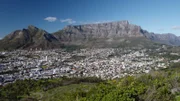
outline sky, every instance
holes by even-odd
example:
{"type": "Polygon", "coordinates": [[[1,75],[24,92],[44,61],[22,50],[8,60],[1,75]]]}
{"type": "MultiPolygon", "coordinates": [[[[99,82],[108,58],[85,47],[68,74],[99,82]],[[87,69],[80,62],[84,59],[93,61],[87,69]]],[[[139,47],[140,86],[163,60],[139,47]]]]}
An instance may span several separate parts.
{"type": "Polygon", "coordinates": [[[180,37],[180,0],[0,0],[0,38],[2,38],[8,34],[16,30],[26,28],[30,25],[33,25],[37,27],[45,30],[51,33],[62,29],[68,25],[78,25],[90,23],[98,23],[115,21],[128,20],[131,24],[135,24],[140,26],[144,29],[150,32],[159,33],[172,33],[180,37]]]}

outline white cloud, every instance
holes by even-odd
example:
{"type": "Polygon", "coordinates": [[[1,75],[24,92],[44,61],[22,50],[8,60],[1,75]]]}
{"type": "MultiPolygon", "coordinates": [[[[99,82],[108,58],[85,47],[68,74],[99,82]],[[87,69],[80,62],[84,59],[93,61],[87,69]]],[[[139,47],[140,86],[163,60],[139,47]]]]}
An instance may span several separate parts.
{"type": "Polygon", "coordinates": [[[57,18],[55,17],[47,17],[43,19],[49,22],[53,22],[57,20],[57,18]]]}
{"type": "Polygon", "coordinates": [[[66,23],[71,24],[76,23],[76,21],[72,19],[68,18],[69,19],[65,19],[59,20],[63,23],[66,23]]]}
{"type": "Polygon", "coordinates": [[[180,30],[180,26],[173,26],[172,29],[175,30],[180,30]]]}

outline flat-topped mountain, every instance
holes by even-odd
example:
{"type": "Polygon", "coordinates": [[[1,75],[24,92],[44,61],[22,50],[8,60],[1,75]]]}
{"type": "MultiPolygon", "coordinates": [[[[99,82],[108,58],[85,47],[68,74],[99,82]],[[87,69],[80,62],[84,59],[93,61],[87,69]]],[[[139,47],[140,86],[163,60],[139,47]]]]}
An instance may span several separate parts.
{"type": "Polygon", "coordinates": [[[115,39],[122,38],[126,39],[127,38],[145,38],[154,42],[157,42],[165,44],[179,46],[180,44],[180,37],[178,37],[173,34],[167,33],[169,34],[156,34],[151,32],[151,33],[145,30],[144,30],[139,26],[132,24],[131,24],[127,21],[116,21],[118,22],[113,22],[94,24],[79,25],[71,26],[73,25],[67,26],[63,29],[55,33],[53,33],[57,38],[63,42],[67,42],[78,43],[76,42],[82,43],[83,41],[83,43],[89,40],[93,40],[97,39],[101,40],[102,39],[111,41],[115,41],[115,39]]]}
{"type": "Polygon", "coordinates": [[[125,37],[142,37],[143,35],[141,34],[141,30],[140,26],[129,24],[129,22],[127,21],[121,21],[119,22],[111,22],[107,23],[93,24],[82,25],[70,26],[65,27],[63,30],[65,33],[73,35],[75,37],[81,36],[83,38],[108,38],[125,37]]]}
{"type": "Polygon", "coordinates": [[[179,46],[180,44],[180,37],[178,37],[173,34],[167,33],[169,34],[159,34],[151,33],[145,30],[144,30],[139,26],[132,24],[131,24],[127,21],[119,21],[115,22],[112,22],[95,24],[75,25],[71,25],[67,26],[61,30],[51,34],[47,32],[44,30],[38,28],[31,25],[27,29],[17,30],[11,33],[1,40],[0,41],[0,49],[22,49],[37,48],[48,49],[55,48],[59,48],[66,45],[79,45],[89,47],[96,47],[94,46],[103,47],[111,47],[124,45],[128,44],[131,45],[137,45],[141,44],[148,45],[147,43],[159,42],[160,43],[179,46]]]}

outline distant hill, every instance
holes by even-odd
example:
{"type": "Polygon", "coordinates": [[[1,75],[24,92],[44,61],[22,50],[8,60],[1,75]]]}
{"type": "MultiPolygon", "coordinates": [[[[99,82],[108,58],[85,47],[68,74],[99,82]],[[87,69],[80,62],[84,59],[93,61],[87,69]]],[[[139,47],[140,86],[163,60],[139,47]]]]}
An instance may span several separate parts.
{"type": "Polygon", "coordinates": [[[77,25],[70,25],[54,33],[49,33],[44,30],[38,28],[31,25],[27,29],[17,30],[11,33],[1,40],[0,41],[0,49],[8,50],[15,49],[28,49],[33,48],[46,49],[59,48],[70,45],[77,45],[87,47],[116,47],[137,46],[135,45],[142,46],[146,46],[154,44],[156,42],[169,45],[178,46],[180,45],[180,37],[178,37],[173,34],[168,33],[166,34],[159,34],[151,33],[145,30],[144,30],[139,26],[133,24],[129,24],[129,22],[127,21],[118,21],[116,22],[112,22],[95,24],[77,25]]]}

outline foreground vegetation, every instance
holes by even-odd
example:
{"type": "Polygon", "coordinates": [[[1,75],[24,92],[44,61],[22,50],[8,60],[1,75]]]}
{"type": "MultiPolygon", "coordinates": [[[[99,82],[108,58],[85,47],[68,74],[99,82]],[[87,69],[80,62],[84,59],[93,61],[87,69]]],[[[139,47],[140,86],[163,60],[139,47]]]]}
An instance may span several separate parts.
{"type": "MultiPolygon", "coordinates": [[[[55,89],[59,87],[71,86],[75,84],[78,85],[85,84],[85,85],[98,83],[101,82],[105,82],[100,79],[96,78],[89,77],[91,78],[68,78],[64,77],[60,78],[49,79],[33,80],[19,80],[14,83],[5,85],[6,86],[0,87],[0,101],[18,101],[24,99],[31,99],[33,101],[35,100],[36,101],[36,98],[31,98],[31,95],[36,92],[37,92],[38,95],[38,92],[47,92],[51,90],[51,89],[55,89]]],[[[65,89],[64,91],[67,91],[68,89],[67,90],[65,89]]]]}
{"type": "Polygon", "coordinates": [[[36,81],[37,80],[32,80],[16,81],[15,83],[6,85],[6,86],[0,88],[0,100],[5,101],[15,101],[19,100],[26,101],[39,101],[37,100],[46,101],[180,101],[180,64],[175,64],[170,67],[170,68],[157,71],[153,71],[147,74],[142,74],[134,76],[127,76],[123,78],[119,79],[110,80],[104,81],[97,78],[73,78],[69,79],[69,78],[44,79],[36,81]]]}

